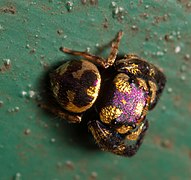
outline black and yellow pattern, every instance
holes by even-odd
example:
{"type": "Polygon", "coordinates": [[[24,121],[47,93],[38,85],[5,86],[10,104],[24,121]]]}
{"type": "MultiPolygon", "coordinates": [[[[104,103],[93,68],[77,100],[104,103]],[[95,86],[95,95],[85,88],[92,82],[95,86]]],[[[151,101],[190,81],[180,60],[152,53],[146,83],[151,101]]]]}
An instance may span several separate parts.
{"type": "Polygon", "coordinates": [[[52,73],[50,77],[51,79],[51,84],[53,93],[55,97],[61,106],[65,109],[71,112],[77,113],[81,113],[85,111],[91,107],[95,101],[98,95],[100,87],[101,79],[100,74],[96,66],[88,61],[81,60],[79,61],[70,61],[65,63],[57,69],[56,69],[54,73],[52,73]]]}

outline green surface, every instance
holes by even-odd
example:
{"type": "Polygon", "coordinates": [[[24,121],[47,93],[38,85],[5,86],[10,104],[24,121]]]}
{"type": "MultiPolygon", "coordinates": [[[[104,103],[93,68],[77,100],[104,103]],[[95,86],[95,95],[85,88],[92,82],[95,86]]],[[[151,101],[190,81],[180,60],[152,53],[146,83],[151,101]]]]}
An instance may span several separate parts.
{"type": "Polygon", "coordinates": [[[139,1],[113,1],[113,7],[109,0],[100,1],[94,6],[87,0],[86,5],[79,1],[70,1],[74,4],[70,8],[66,1],[46,0],[41,1],[33,0],[11,0],[0,0],[0,45],[1,49],[0,60],[0,180],[6,180],[13,179],[17,180],[24,179],[49,180],[72,179],[110,179],[114,180],[139,179],[191,179],[191,94],[191,4],[189,0],[139,1]],[[102,55],[106,58],[109,48],[105,47],[121,28],[125,33],[120,46],[120,53],[135,53],[161,67],[166,75],[168,82],[164,93],[156,109],[149,113],[150,127],[144,142],[137,155],[129,159],[113,155],[99,150],[89,137],[86,127],[79,125],[68,124],[38,107],[36,102],[43,90],[39,84],[45,84],[45,78],[54,65],[70,57],[58,51],[61,45],[72,49],[83,50],[89,49],[92,54],[102,51],[102,55]]]}

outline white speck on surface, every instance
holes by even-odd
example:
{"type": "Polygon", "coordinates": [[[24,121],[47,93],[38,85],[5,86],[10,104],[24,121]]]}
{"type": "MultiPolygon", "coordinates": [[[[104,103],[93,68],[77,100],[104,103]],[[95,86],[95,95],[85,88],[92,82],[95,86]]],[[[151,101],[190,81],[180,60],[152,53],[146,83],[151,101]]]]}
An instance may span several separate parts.
{"type": "Polygon", "coordinates": [[[35,91],[31,90],[29,92],[29,97],[32,98],[36,95],[35,91]]]}
{"type": "Polygon", "coordinates": [[[28,84],[28,87],[31,88],[33,86],[30,84],[28,84]]]}
{"type": "Polygon", "coordinates": [[[165,54],[161,51],[159,51],[155,54],[157,54],[157,56],[163,56],[165,54]]]}
{"type": "Polygon", "coordinates": [[[190,8],[191,6],[191,2],[188,2],[186,6],[188,7],[186,8],[190,8]]]}
{"type": "Polygon", "coordinates": [[[0,100],[0,108],[2,106],[4,102],[0,100]]]}
{"type": "Polygon", "coordinates": [[[165,111],[166,111],[166,106],[162,106],[162,110],[165,111]]]}
{"type": "Polygon", "coordinates": [[[176,36],[177,32],[176,34],[176,31],[172,31],[172,35],[176,36]]]}
{"type": "Polygon", "coordinates": [[[24,132],[27,136],[28,135],[32,132],[31,131],[28,127],[27,130],[26,128],[24,132]]]}
{"type": "Polygon", "coordinates": [[[169,35],[168,38],[169,40],[173,40],[174,36],[173,35],[169,35]]]}
{"type": "Polygon", "coordinates": [[[17,172],[15,176],[14,180],[21,180],[22,175],[20,174],[22,173],[17,172]]]}
{"type": "Polygon", "coordinates": [[[27,43],[26,48],[30,48],[30,45],[28,44],[27,43]]]}
{"type": "Polygon", "coordinates": [[[181,72],[185,72],[186,70],[186,65],[182,65],[180,69],[181,72]]]}
{"type": "Polygon", "coordinates": [[[124,10],[124,7],[120,6],[118,6],[116,2],[112,1],[114,2],[111,2],[112,11],[113,17],[119,19],[117,20],[121,20],[124,19],[124,15],[128,12],[124,10]]]}
{"type": "Polygon", "coordinates": [[[86,50],[86,52],[90,52],[90,47],[87,47],[86,50]]]}
{"type": "Polygon", "coordinates": [[[65,164],[67,168],[72,169],[74,169],[74,165],[72,161],[68,160],[67,160],[65,164]]]}
{"type": "Polygon", "coordinates": [[[50,142],[51,141],[53,143],[57,140],[55,138],[51,138],[50,142]]]}
{"type": "Polygon", "coordinates": [[[69,160],[67,160],[66,163],[66,165],[69,165],[74,164],[69,160]]]}
{"type": "Polygon", "coordinates": [[[62,162],[57,162],[57,167],[59,167],[59,168],[63,166],[62,162]]]}
{"type": "Polygon", "coordinates": [[[149,5],[145,5],[145,9],[148,9],[149,7],[149,5]]]}
{"type": "Polygon", "coordinates": [[[9,107],[8,112],[13,113],[13,112],[17,112],[21,109],[17,106],[13,108],[10,108],[9,107]]]}
{"type": "Polygon", "coordinates": [[[36,5],[38,3],[34,2],[29,3],[32,5],[36,5]]]}
{"type": "Polygon", "coordinates": [[[79,175],[75,175],[74,178],[74,180],[80,180],[80,176],[79,175]]]}
{"type": "Polygon", "coordinates": [[[119,7],[119,12],[123,12],[124,10],[124,8],[123,7],[119,7]]]}
{"type": "Polygon", "coordinates": [[[111,3],[112,7],[116,7],[116,2],[112,1],[111,3]]]}
{"type": "Polygon", "coordinates": [[[134,29],[137,29],[137,27],[138,26],[134,25],[133,24],[132,29],[136,30],[134,29]]]}
{"type": "Polygon", "coordinates": [[[167,90],[170,94],[172,92],[172,88],[169,87],[167,90]]]}
{"type": "Polygon", "coordinates": [[[190,54],[186,54],[185,57],[186,60],[190,59],[190,54]]]}
{"type": "Polygon", "coordinates": [[[114,11],[114,14],[118,14],[119,12],[119,7],[116,7],[114,11]]]}
{"type": "Polygon", "coordinates": [[[4,28],[0,23],[0,30],[4,30],[4,28]]]}
{"type": "Polygon", "coordinates": [[[181,51],[181,47],[180,46],[176,46],[175,49],[175,53],[179,53],[181,51]]]}
{"type": "Polygon", "coordinates": [[[73,2],[69,1],[67,1],[66,6],[67,6],[67,10],[70,11],[72,10],[73,6],[73,2]]]}
{"type": "Polygon", "coordinates": [[[96,19],[94,18],[89,19],[93,22],[95,22],[96,19]]]}
{"type": "Polygon", "coordinates": [[[162,41],[163,39],[162,35],[160,38],[159,36],[159,40],[162,41]]]}
{"type": "Polygon", "coordinates": [[[4,64],[8,66],[11,64],[11,60],[9,59],[4,59],[4,64]]]}
{"type": "Polygon", "coordinates": [[[181,75],[181,80],[184,80],[182,81],[186,80],[186,76],[185,75],[181,75]]]}
{"type": "Polygon", "coordinates": [[[15,112],[18,112],[20,109],[17,105],[14,109],[15,112]]]}
{"type": "Polygon", "coordinates": [[[21,93],[22,97],[24,97],[28,94],[27,93],[26,91],[22,91],[21,93]]]}
{"type": "Polygon", "coordinates": [[[98,176],[96,172],[92,172],[91,175],[91,177],[94,179],[98,177],[96,176],[98,176]]]}

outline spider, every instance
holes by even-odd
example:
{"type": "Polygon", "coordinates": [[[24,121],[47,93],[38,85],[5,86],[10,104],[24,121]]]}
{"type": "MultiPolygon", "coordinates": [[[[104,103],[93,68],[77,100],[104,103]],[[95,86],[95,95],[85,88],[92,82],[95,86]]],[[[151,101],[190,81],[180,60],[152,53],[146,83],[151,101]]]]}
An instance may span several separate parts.
{"type": "Polygon", "coordinates": [[[149,126],[148,120],[146,118],[147,112],[155,107],[164,88],[166,82],[166,78],[162,71],[152,64],[134,54],[127,54],[120,58],[117,57],[119,44],[124,32],[119,31],[112,42],[110,54],[107,59],[84,52],[76,51],[63,47],[59,48],[62,52],[76,56],[80,56],[85,59],[66,61],[50,74],[51,89],[54,97],[62,109],[63,110],[51,109],[51,111],[63,119],[65,119],[73,123],[79,123],[83,118],[83,114],[93,108],[96,109],[97,119],[88,119],[88,127],[98,145],[102,150],[111,152],[115,154],[129,157],[135,154],[141,145],[146,132],[149,126]],[[104,78],[101,70],[105,70],[109,74],[108,78],[104,78]]]}

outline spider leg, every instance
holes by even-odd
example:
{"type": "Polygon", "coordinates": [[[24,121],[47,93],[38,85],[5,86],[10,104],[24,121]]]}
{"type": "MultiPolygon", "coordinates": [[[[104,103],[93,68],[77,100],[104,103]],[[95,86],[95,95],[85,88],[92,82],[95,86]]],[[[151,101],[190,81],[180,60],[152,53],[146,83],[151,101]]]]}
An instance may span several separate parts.
{"type": "Polygon", "coordinates": [[[123,31],[119,31],[117,34],[116,39],[112,42],[111,49],[109,56],[107,60],[107,64],[108,66],[112,66],[114,63],[115,62],[118,51],[119,46],[121,39],[123,35],[123,31]]]}
{"type": "Polygon", "coordinates": [[[104,68],[106,68],[106,63],[105,65],[106,60],[104,58],[90,54],[86,52],[77,51],[73,50],[63,47],[61,47],[60,50],[65,53],[70,54],[77,56],[81,56],[88,60],[89,60],[96,63],[97,64],[98,64],[104,68]]]}
{"type": "Polygon", "coordinates": [[[92,61],[93,62],[100,65],[102,67],[106,69],[107,68],[110,66],[112,66],[115,61],[118,51],[120,41],[122,37],[123,33],[124,32],[120,31],[117,34],[117,35],[115,39],[112,43],[111,50],[109,56],[106,60],[104,58],[91,54],[90,54],[86,52],[77,51],[69,49],[64,47],[60,47],[60,51],[65,52],[63,53],[71,54],[77,56],[81,56],[88,60],[92,61]]]}
{"type": "Polygon", "coordinates": [[[70,123],[80,123],[82,118],[82,114],[80,114],[70,113],[62,109],[57,107],[52,107],[51,105],[51,107],[45,104],[40,103],[39,106],[44,109],[47,110],[52,113],[59,117],[59,118],[67,120],[70,123]]]}
{"type": "Polygon", "coordinates": [[[88,126],[94,137],[94,138],[99,146],[102,150],[111,152],[115,154],[123,156],[127,156],[129,157],[135,155],[142,143],[146,132],[148,128],[148,121],[146,120],[140,124],[140,125],[135,132],[130,132],[126,135],[123,135],[119,133],[113,129],[107,126],[106,126],[99,121],[95,120],[96,121],[90,121],[88,124],[88,126]]]}

